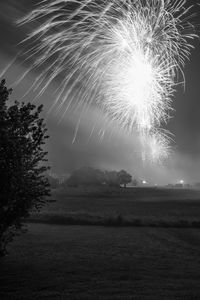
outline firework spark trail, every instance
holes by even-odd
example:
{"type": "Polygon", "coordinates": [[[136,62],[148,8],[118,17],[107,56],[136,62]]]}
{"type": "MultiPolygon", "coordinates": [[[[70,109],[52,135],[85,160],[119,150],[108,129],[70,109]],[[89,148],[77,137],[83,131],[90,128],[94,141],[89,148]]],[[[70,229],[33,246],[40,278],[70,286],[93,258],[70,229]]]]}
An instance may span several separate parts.
{"type": "Polygon", "coordinates": [[[172,151],[170,144],[172,142],[172,138],[168,131],[162,130],[159,131],[155,130],[156,131],[152,132],[147,136],[141,136],[141,143],[143,147],[142,156],[143,161],[155,162],[162,163],[169,155],[172,151]]]}
{"type": "Polygon", "coordinates": [[[23,24],[34,21],[41,23],[23,42],[31,42],[26,54],[29,60],[34,62],[30,70],[42,70],[33,85],[33,89],[40,89],[40,95],[46,90],[51,82],[59,77],[61,82],[57,92],[56,104],[58,108],[65,112],[72,107],[76,108],[82,105],[83,108],[94,104],[99,106],[111,120],[117,121],[119,125],[131,134],[135,130],[151,145],[153,158],[167,156],[169,145],[169,138],[158,129],[168,121],[172,99],[179,74],[183,74],[183,67],[190,54],[192,46],[191,41],[195,38],[194,29],[190,21],[192,6],[187,7],[186,0],[108,0],[43,0],[39,6],[18,23],[23,24]]]}

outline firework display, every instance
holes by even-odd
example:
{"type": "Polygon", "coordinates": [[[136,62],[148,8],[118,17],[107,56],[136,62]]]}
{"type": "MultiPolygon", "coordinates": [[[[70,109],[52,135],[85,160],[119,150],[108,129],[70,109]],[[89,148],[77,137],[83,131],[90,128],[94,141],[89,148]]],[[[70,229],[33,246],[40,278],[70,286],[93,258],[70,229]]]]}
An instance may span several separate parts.
{"type": "Polygon", "coordinates": [[[183,71],[184,65],[190,54],[192,46],[192,41],[195,37],[194,28],[190,21],[192,7],[184,0],[101,0],[45,0],[28,15],[18,22],[22,24],[32,22],[36,25],[25,41],[28,45],[26,53],[26,59],[32,62],[30,70],[41,71],[33,84],[32,88],[39,89],[41,95],[55,79],[59,84],[55,105],[64,113],[71,108],[81,107],[84,111],[88,106],[97,105],[104,112],[109,119],[113,120],[129,134],[136,130],[141,137],[142,144],[148,143],[150,156],[154,160],[167,157],[170,148],[169,143],[170,139],[159,129],[168,121],[171,110],[171,103],[176,85],[184,79],[183,71]]]}

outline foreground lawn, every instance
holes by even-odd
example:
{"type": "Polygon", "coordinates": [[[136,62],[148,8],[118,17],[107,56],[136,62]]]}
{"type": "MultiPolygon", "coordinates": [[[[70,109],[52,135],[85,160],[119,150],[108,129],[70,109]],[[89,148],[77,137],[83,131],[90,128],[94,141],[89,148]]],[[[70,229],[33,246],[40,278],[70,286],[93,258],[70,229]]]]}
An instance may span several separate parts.
{"type": "Polygon", "coordinates": [[[91,226],[62,226],[38,224],[29,224],[27,233],[15,239],[14,243],[9,248],[10,254],[0,261],[0,300],[31,299],[64,299],[68,300],[79,299],[132,299],[136,300],[167,299],[200,299],[200,287],[199,283],[200,273],[200,229],[132,228],[128,227],[116,228],[110,228],[91,226]]]}

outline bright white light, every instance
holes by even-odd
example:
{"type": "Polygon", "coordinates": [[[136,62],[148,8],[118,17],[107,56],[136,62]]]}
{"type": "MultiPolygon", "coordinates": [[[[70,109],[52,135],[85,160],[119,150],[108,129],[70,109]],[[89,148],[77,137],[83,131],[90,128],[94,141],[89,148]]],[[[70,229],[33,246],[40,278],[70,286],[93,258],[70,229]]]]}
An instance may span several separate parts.
{"type": "Polygon", "coordinates": [[[158,132],[154,132],[156,133],[150,134],[147,138],[146,136],[145,140],[147,144],[147,151],[149,160],[154,162],[156,161],[162,163],[162,161],[166,159],[168,156],[170,152],[169,141],[170,143],[169,137],[165,134],[158,132]]]}
{"type": "Polygon", "coordinates": [[[131,55],[125,52],[120,54],[121,58],[119,62],[118,58],[108,70],[105,76],[109,80],[103,85],[107,88],[107,82],[109,83],[113,81],[111,88],[107,91],[107,102],[105,103],[106,109],[110,114],[115,116],[123,125],[130,133],[136,127],[138,130],[147,131],[151,129],[155,122],[153,115],[156,115],[153,111],[153,105],[156,107],[158,99],[155,94],[156,71],[153,68],[151,61],[148,61],[142,53],[136,53],[135,49],[132,49],[131,55]]]}
{"type": "Polygon", "coordinates": [[[171,108],[171,103],[179,73],[183,74],[183,67],[192,47],[190,41],[195,38],[194,29],[190,17],[191,5],[187,9],[185,0],[147,0],[143,1],[119,0],[102,1],[96,0],[43,0],[41,4],[21,21],[22,24],[36,20],[40,25],[28,36],[27,40],[32,43],[32,49],[29,45],[28,52],[30,56],[31,70],[39,69],[39,74],[33,85],[34,89],[39,89],[40,96],[54,79],[59,80],[60,84],[55,102],[59,110],[64,114],[72,107],[76,109],[82,107],[82,111],[86,110],[89,105],[98,105],[108,118],[117,122],[119,126],[131,135],[135,129],[145,142],[141,142],[145,149],[150,148],[143,156],[155,160],[160,160],[167,157],[169,153],[169,139],[158,129],[168,121],[171,108]]]}

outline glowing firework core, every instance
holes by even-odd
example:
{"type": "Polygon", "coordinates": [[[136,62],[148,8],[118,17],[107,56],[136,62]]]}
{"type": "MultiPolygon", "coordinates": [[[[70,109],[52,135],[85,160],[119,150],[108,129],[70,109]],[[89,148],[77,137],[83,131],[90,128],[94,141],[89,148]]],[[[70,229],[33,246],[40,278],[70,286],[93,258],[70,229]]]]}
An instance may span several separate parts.
{"type": "MultiPolygon", "coordinates": [[[[110,99],[109,103],[111,110],[112,108],[116,114],[118,106],[121,109],[118,112],[118,119],[121,115],[123,109],[124,111],[122,115],[125,116],[125,112],[129,111],[130,115],[127,115],[127,125],[132,118],[132,126],[129,128],[131,132],[136,125],[139,130],[146,130],[150,129],[153,121],[149,116],[149,110],[152,106],[152,101],[156,101],[156,98],[152,99],[152,93],[154,86],[153,86],[155,79],[152,65],[142,57],[141,53],[135,54],[131,55],[127,60],[127,57],[124,59],[120,57],[116,65],[111,71],[111,75],[116,83],[115,90],[112,90],[112,94],[109,99],[110,99]]],[[[125,56],[127,55],[125,52],[125,56]]]]}

